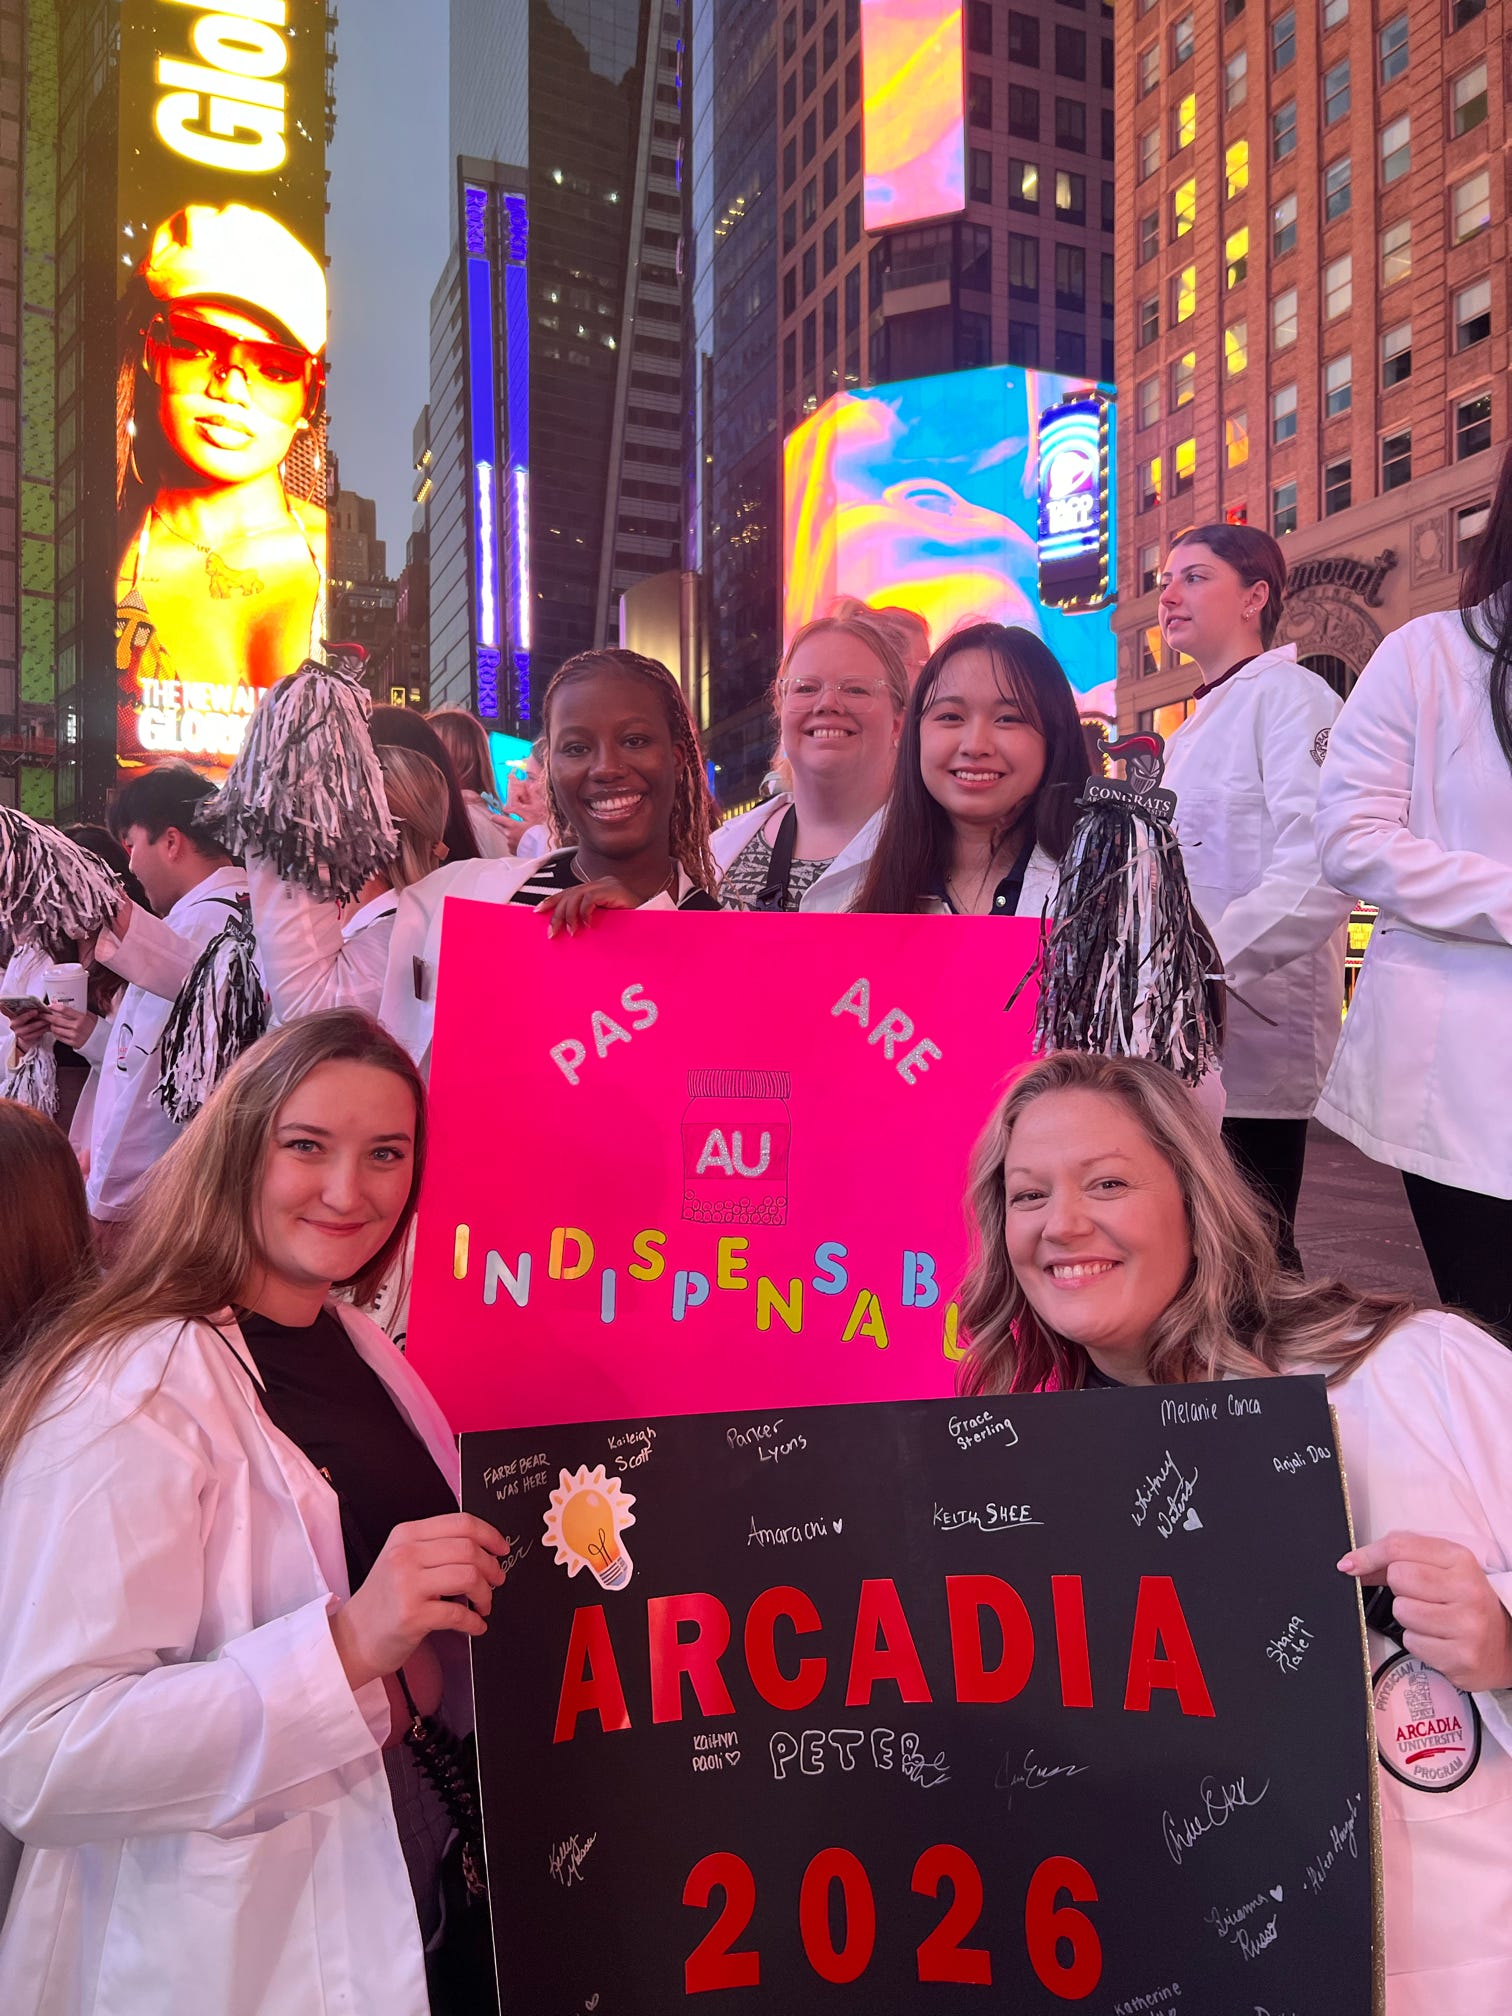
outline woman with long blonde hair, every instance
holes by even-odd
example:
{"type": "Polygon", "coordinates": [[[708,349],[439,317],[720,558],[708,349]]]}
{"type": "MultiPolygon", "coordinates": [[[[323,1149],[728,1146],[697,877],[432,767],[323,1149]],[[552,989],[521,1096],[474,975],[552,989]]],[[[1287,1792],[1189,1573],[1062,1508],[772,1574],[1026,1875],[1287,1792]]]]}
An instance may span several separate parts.
{"type": "Polygon", "coordinates": [[[991,1116],[973,1158],[967,1201],[975,1248],[961,1297],[965,1392],[986,1394],[1320,1372],[1328,1381],[1358,1543],[1338,1566],[1377,1590],[1366,1610],[1377,1683],[1406,1655],[1415,1685],[1486,1738],[1443,1775],[1426,1773],[1380,1729],[1389,2016],[1506,2016],[1512,1997],[1512,1487],[1512,1355],[1463,1316],[1332,1281],[1312,1286],[1280,1269],[1274,1227],[1185,1086],[1153,1064],[1061,1052],[1026,1070],[991,1116]]]}
{"type": "Polygon", "coordinates": [[[441,1858],[455,1819],[428,1783],[406,1731],[427,1715],[460,1738],[471,1725],[462,1637],[484,1631],[506,1541],[491,1526],[458,1512],[456,1447],[438,1407],[386,1338],[331,1291],[370,1291],[405,1238],[422,1175],[425,1143],[424,1091],[406,1054],[363,1015],[333,1010],[278,1030],[246,1052],[156,1168],[115,1269],[34,1337],[0,1386],[0,1827],[23,1845],[0,1945],[0,2008],[69,2012],[205,2008],[230,2016],[364,2009],[430,2016],[425,1949],[439,1942],[441,1858]]]}

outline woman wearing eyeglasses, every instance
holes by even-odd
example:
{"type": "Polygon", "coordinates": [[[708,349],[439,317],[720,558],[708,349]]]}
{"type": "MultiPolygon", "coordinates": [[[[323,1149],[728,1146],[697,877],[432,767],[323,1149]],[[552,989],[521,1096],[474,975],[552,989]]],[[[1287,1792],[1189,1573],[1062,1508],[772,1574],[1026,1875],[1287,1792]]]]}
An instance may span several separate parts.
{"type": "Polygon", "coordinates": [[[126,303],[126,339],[118,388],[118,510],[125,543],[117,581],[121,710],[135,719],[144,756],[170,752],[218,769],[235,753],[255,694],[318,649],[326,531],[325,511],[311,479],[293,495],[284,469],[298,436],[309,431],[323,395],[327,310],[325,275],[316,258],[276,219],[248,207],[191,205],[159,226],[126,303]]]}
{"type": "Polygon", "coordinates": [[[907,672],[889,634],[860,616],[820,618],[799,629],[786,654],[772,694],[783,752],[790,772],[792,789],[725,823],[713,837],[712,851],[722,876],[718,894],[722,907],[735,910],[844,910],[864,878],[890,786],[908,689],[907,672]]]}

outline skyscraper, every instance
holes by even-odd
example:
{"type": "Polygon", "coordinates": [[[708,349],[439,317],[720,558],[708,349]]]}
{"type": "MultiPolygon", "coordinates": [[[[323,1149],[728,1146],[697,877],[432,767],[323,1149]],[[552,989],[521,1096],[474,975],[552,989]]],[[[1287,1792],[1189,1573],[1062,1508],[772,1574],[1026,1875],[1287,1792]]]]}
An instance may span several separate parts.
{"type": "Polygon", "coordinates": [[[683,6],[674,0],[534,0],[515,10],[453,0],[450,144],[457,167],[456,242],[432,301],[431,455],[434,487],[426,503],[432,565],[432,697],[477,707],[486,719],[521,730],[531,723],[546,676],[571,653],[618,638],[618,597],[642,577],[677,566],[680,557],[682,309],[683,6]]]}
{"type": "Polygon", "coordinates": [[[1345,693],[1384,634],[1414,614],[1453,603],[1457,572],[1486,518],[1497,445],[1508,435],[1507,0],[1437,0],[1429,8],[1314,0],[1270,10],[1232,0],[1196,16],[1188,0],[1141,0],[1118,13],[1119,136],[1118,255],[1120,426],[1120,722],[1169,729],[1184,716],[1198,672],[1160,645],[1154,584],[1171,536],[1190,524],[1226,518],[1263,527],[1281,538],[1292,574],[1280,632],[1310,665],[1345,693]]]}

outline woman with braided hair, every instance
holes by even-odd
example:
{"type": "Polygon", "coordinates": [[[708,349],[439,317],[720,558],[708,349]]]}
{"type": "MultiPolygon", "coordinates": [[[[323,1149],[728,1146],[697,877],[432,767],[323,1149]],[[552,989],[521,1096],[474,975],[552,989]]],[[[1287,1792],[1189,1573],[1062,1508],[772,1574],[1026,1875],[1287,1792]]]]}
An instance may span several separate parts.
{"type": "Polygon", "coordinates": [[[580,654],[564,663],[549,683],[543,704],[548,812],[555,848],[539,859],[475,861],[442,868],[402,895],[396,917],[379,1019],[427,1069],[436,1004],[443,907],[446,897],[530,906],[547,917],[550,936],[582,929],[601,908],[719,908],[710,892],[718,879],[708,846],[714,819],[696,727],[678,682],[660,662],[628,650],[608,648],[580,654]]]}

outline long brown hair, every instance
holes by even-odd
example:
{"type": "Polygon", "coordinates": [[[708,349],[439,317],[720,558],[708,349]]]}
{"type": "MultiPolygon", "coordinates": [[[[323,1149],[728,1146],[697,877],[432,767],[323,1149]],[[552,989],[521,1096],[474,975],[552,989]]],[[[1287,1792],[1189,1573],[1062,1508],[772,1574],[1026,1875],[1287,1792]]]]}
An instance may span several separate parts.
{"type": "Polygon", "coordinates": [[[425,717],[441,739],[451,758],[458,782],[462,789],[482,796],[496,792],[491,749],[487,734],[478,718],[461,707],[449,706],[434,710],[425,717]]]}
{"type": "Polygon", "coordinates": [[[49,1118],[12,1100],[0,1100],[0,1264],[0,1374],[18,1359],[27,1336],[39,1322],[78,1292],[94,1275],[90,1228],[82,1172],[65,1135],[49,1118]]]}
{"type": "Polygon", "coordinates": [[[1122,1104],[1172,1169],[1181,1188],[1194,1259],[1187,1280],[1156,1326],[1145,1370],[1154,1383],[1183,1383],[1231,1376],[1260,1377],[1306,1367],[1342,1379],[1419,1306],[1406,1296],[1355,1290],[1338,1279],[1311,1285],[1281,1271],[1276,1255],[1276,1228],[1235,1168],[1215,1127],[1173,1073],[1146,1061],[1059,1051],[1026,1071],[1006,1093],[986,1125],[973,1154],[966,1201],[973,1256],[960,1295],[962,1331],[970,1341],[960,1387],[968,1394],[1036,1391],[1047,1385],[1078,1389],[1087,1383],[1090,1363],[1084,1348],[1045,1326],[1025,1297],[1006,1253],[1005,1159],[1015,1125],[1036,1099],[1072,1089],[1096,1094],[1122,1104]]]}
{"type": "Polygon", "coordinates": [[[419,753],[395,743],[376,750],[388,807],[396,828],[399,849],[387,873],[395,892],[412,886],[435,869],[445,857],[445,833],[449,807],[446,780],[435,764],[419,753]]]}
{"type": "Polygon", "coordinates": [[[656,689],[675,751],[680,754],[669,831],[669,851],[692,883],[707,892],[714,888],[719,878],[708,846],[717,818],[708,786],[697,728],[679,682],[662,662],[627,649],[605,648],[583,652],[565,661],[548,682],[540,714],[546,731],[545,781],[550,833],[555,846],[574,846],[578,839],[556,795],[549,748],[551,710],[563,685],[604,672],[642,677],[656,689]]]}
{"type": "Polygon", "coordinates": [[[398,1220],[380,1250],[347,1284],[359,1302],[370,1299],[407,1234],[423,1175],[426,1127],[425,1088],[407,1052],[367,1016],[351,1008],[314,1013],[271,1033],[245,1052],[154,1170],[137,1207],[119,1258],[107,1274],[40,1330],[0,1384],[0,1473],[40,1408],[66,1374],[92,1360],[96,1370],[135,1330],[167,1320],[203,1321],[226,1309],[246,1286],[261,1256],[253,1226],[265,1163],[278,1113],[311,1072],[328,1063],[353,1062],[389,1071],[409,1086],[415,1104],[415,1149],[409,1193],[398,1220]]]}

